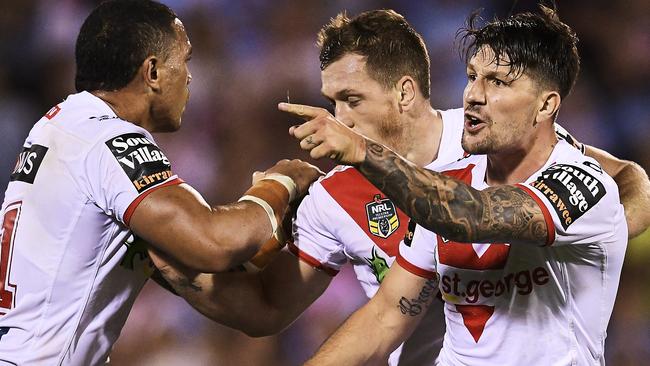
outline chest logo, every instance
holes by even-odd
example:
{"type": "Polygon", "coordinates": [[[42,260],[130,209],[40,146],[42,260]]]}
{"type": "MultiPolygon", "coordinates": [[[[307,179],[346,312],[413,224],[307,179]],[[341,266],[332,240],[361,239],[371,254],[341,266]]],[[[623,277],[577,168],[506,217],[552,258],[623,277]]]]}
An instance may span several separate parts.
{"type": "Polygon", "coordinates": [[[399,220],[396,209],[393,203],[387,198],[382,199],[378,193],[374,198],[372,202],[366,204],[366,213],[368,221],[368,226],[370,233],[381,238],[387,238],[399,228],[399,220]]]}

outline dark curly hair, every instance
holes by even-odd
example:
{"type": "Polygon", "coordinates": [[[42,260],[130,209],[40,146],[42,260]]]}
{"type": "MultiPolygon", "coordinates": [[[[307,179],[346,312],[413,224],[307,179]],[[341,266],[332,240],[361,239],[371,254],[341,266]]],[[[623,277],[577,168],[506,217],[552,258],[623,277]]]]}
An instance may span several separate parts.
{"type": "Polygon", "coordinates": [[[557,90],[562,98],[566,97],[572,89],[576,81],[580,67],[580,60],[577,49],[578,38],[573,30],[559,19],[556,10],[540,5],[541,14],[536,14],[527,12],[514,15],[502,20],[496,18],[481,28],[475,27],[480,15],[475,11],[468,19],[466,28],[461,28],[456,36],[460,39],[460,51],[466,63],[484,47],[489,47],[494,51],[495,57],[494,62],[501,65],[507,65],[511,67],[510,72],[519,75],[525,72],[543,85],[557,90]]]}
{"type": "Polygon", "coordinates": [[[121,89],[133,79],[138,69],[147,57],[155,55],[165,59],[176,36],[173,26],[176,15],[168,6],[149,0],[114,0],[104,2],[94,9],[84,22],[78,36],[75,49],[76,67],[75,88],[79,91],[105,90],[110,91],[121,89]]]}

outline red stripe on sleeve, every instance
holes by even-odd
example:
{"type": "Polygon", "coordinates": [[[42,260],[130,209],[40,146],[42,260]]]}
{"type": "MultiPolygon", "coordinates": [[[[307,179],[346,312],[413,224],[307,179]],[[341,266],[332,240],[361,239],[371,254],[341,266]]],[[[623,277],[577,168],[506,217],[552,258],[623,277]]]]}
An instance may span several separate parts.
{"type": "Polygon", "coordinates": [[[395,259],[399,265],[406,270],[411,273],[420,277],[428,279],[432,279],[436,277],[436,272],[423,269],[416,266],[412,264],[399,253],[398,254],[395,259]]]}
{"type": "Polygon", "coordinates": [[[553,244],[555,240],[555,226],[551,215],[548,208],[540,198],[529,188],[522,184],[515,184],[523,190],[535,200],[539,206],[543,214],[546,223],[548,235],[547,233],[547,239],[546,246],[549,246],[553,244]]]}
{"type": "Polygon", "coordinates": [[[137,207],[141,202],[144,198],[154,191],[160,188],[167,186],[179,184],[184,183],[183,179],[177,178],[174,179],[159,185],[153,187],[145,191],[138,196],[136,198],[128,207],[124,215],[124,223],[129,227],[130,220],[132,215],[137,207]]]}
{"type": "Polygon", "coordinates": [[[289,241],[287,244],[289,250],[292,254],[296,255],[299,259],[308,264],[314,268],[320,270],[333,277],[337,275],[339,272],[338,270],[328,267],[323,264],[315,258],[304,252],[299,249],[293,242],[289,241]]]}

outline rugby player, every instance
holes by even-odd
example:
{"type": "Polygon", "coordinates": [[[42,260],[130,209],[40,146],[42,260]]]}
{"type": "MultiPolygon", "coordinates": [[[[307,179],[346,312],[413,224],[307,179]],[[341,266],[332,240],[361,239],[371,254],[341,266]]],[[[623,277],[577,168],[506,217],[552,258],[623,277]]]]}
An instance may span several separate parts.
{"type": "Polygon", "coordinates": [[[561,103],[575,83],[579,68],[575,33],[550,9],[543,7],[541,14],[522,13],[476,28],[472,17],[463,32],[466,43],[467,84],[462,98],[465,116],[462,146],[471,155],[444,168],[444,175],[415,166],[391,149],[357,133],[318,108],[281,103],[280,109],[311,120],[290,130],[313,158],[328,157],[355,167],[413,220],[397,257],[376,295],[339,328],[308,365],[373,364],[385,360],[388,354],[411,334],[440,288],[444,300],[447,327],[438,365],[537,365],[604,364],[604,343],[607,325],[613,306],[627,243],[628,229],[616,184],[596,160],[587,157],[565,140],[558,140],[554,127],[561,103]]]}
{"type": "MultiPolygon", "coordinates": [[[[177,291],[202,313],[217,321],[255,336],[262,336],[277,333],[293,321],[322,294],[338,271],[347,263],[351,263],[368,298],[374,295],[396,257],[399,242],[405,234],[408,217],[384,194],[371,184],[352,166],[337,168],[312,186],[309,194],[300,205],[295,222],[295,237],[289,248],[301,261],[287,253],[281,253],[263,272],[208,275],[188,271],[161,258],[157,262],[163,273],[177,291]],[[249,314],[265,314],[260,318],[249,314]]],[[[401,15],[389,10],[375,10],[350,18],[341,13],[321,30],[318,38],[322,72],[322,93],[332,104],[336,118],[364,135],[390,147],[416,164],[435,170],[462,157],[464,153],[461,143],[464,114],[463,109],[439,110],[429,105],[429,59],[422,39],[401,15]]],[[[390,355],[389,364],[431,364],[438,353],[444,329],[440,308],[430,311],[412,337],[390,355]]],[[[644,177],[638,175],[634,164],[609,157],[586,146],[587,154],[597,153],[599,158],[624,173],[622,179],[637,186],[644,177]]],[[[564,132],[560,132],[563,138],[580,148],[585,148],[564,132]]]]}
{"type": "Polygon", "coordinates": [[[25,141],[10,179],[2,206],[2,229],[0,259],[0,365],[103,365],[113,344],[116,340],[138,293],[154,270],[147,256],[147,247],[139,238],[146,240],[154,248],[193,269],[208,272],[223,271],[248,260],[275,232],[291,199],[303,195],[311,182],[320,175],[319,169],[298,160],[278,162],[238,202],[223,206],[209,206],[199,193],[173,173],[170,162],[151,136],[151,132],[172,132],[180,127],[182,114],[189,96],[191,45],[182,23],[170,8],[157,2],[116,0],[102,3],[85,19],[76,43],[76,92],[51,109],[35,124],[25,141]]]}

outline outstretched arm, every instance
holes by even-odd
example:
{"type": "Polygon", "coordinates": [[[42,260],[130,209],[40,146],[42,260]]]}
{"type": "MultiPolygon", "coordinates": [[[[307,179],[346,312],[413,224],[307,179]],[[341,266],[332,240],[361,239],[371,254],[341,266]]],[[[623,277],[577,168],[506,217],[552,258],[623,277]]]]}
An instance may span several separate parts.
{"type": "Polygon", "coordinates": [[[516,186],[498,186],[479,191],[460,181],[416,166],[386,147],[358,134],[337,120],[326,111],[319,108],[281,103],[280,109],[309,120],[305,123],[291,128],[290,133],[301,140],[300,145],[303,149],[308,150],[313,158],[330,157],[344,164],[355,165],[363,175],[389,197],[401,209],[418,224],[448,239],[460,242],[517,242],[543,244],[547,242],[548,231],[542,211],[537,202],[522,189],[516,186]]]}
{"type": "Polygon", "coordinates": [[[186,184],[164,186],[143,197],[142,201],[136,201],[130,220],[127,224],[135,234],[185,266],[201,272],[216,272],[225,271],[250,259],[271,236],[281,222],[291,200],[301,196],[306,192],[310,184],[322,174],[319,169],[298,160],[283,160],[267,171],[269,177],[254,184],[239,202],[215,207],[209,205],[196,190],[186,184]],[[289,177],[295,187],[282,183],[283,179],[289,177]]]}
{"type": "Polygon", "coordinates": [[[391,199],[410,217],[420,225],[449,239],[461,242],[512,242],[513,237],[518,242],[545,244],[548,232],[545,220],[540,207],[524,190],[515,186],[500,186],[479,190],[455,179],[416,166],[384,146],[370,140],[366,140],[366,157],[358,166],[359,171],[391,199]]]}
{"type": "Polygon", "coordinates": [[[629,238],[636,237],[645,231],[650,225],[650,181],[644,169],[640,166],[632,161],[622,160],[617,158],[605,151],[591,146],[586,145],[586,155],[596,159],[603,168],[615,181],[619,188],[620,199],[625,209],[625,214],[628,227],[628,234],[629,238]]]}
{"type": "Polygon", "coordinates": [[[403,269],[399,264],[395,263],[389,271],[376,295],[369,302],[354,313],[321,347],[315,356],[305,364],[322,366],[331,365],[348,365],[385,364],[389,354],[403,342],[413,331],[437,294],[437,281],[419,277],[403,269]]]}

